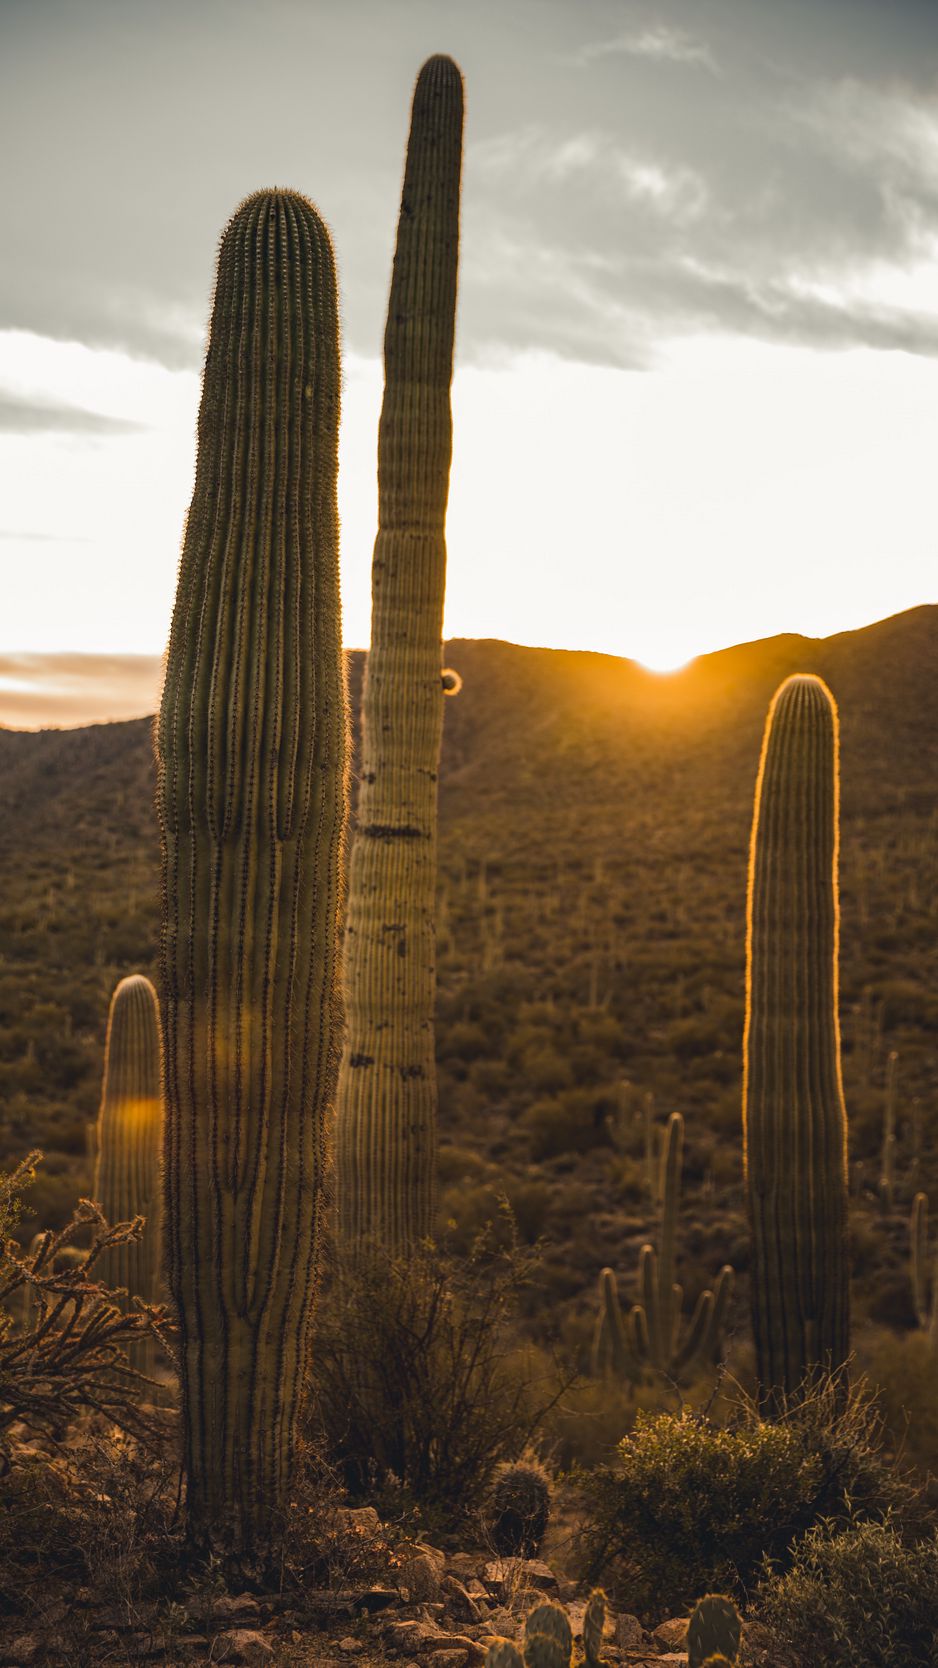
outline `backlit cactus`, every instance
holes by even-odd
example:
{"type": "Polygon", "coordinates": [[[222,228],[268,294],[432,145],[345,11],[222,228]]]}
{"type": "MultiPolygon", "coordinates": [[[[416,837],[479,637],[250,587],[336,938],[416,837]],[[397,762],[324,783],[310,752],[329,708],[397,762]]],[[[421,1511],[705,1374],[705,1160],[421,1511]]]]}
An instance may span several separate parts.
{"type": "Polygon", "coordinates": [[[526,1668],[569,1668],[572,1654],[572,1631],[568,1617],[562,1606],[551,1601],[536,1605],[526,1616],[524,1634],[524,1655],[526,1668]]]}
{"type": "Polygon", "coordinates": [[[536,1556],[548,1527],[551,1505],[551,1490],[547,1474],[539,1464],[529,1461],[504,1465],[500,1470],[493,1486],[487,1527],[488,1537],[495,1551],[501,1556],[519,1555],[528,1558],[536,1556]]]}
{"type": "Polygon", "coordinates": [[[705,1668],[705,1664],[712,1661],[735,1663],[738,1656],[742,1633],[742,1625],[738,1610],[732,1600],[722,1595],[711,1594],[700,1599],[695,1606],[690,1619],[687,1637],[689,1668],[705,1668]]]}
{"type": "Polygon", "coordinates": [[[454,341],[463,106],[462,77],[449,57],[433,57],[423,66],[416,85],[385,337],[385,386],[378,447],[379,525],[373,560],[372,636],[364,687],[361,779],[351,864],[345,968],[348,1025],[338,1093],[338,1197],[340,1234],[349,1243],[373,1239],[397,1251],[430,1234],[433,1222],[436,1161],[436,1091],[434,1035],[437,785],[444,693],[441,644],[445,570],[445,521],[452,439],[450,399],[454,341]]]}
{"type": "Polygon", "coordinates": [[[733,1268],[726,1264],[720,1271],[713,1289],[701,1292],[685,1334],[681,1337],[682,1289],[675,1281],[676,1263],[675,1250],[679,1210],[683,1139],[683,1118],[677,1112],[669,1119],[661,1161],[660,1253],[649,1243],[640,1252],[639,1301],[623,1316],[613,1269],[600,1271],[600,1301],[593,1347],[593,1369],[597,1376],[608,1371],[634,1385],[650,1370],[676,1379],[715,1359],[721,1349],[734,1282],[733,1268]]]}
{"type": "Polygon", "coordinates": [[[606,1601],[604,1592],[598,1588],[591,1592],[584,1615],[582,1633],[586,1668],[599,1668],[606,1621],[606,1601]]]}
{"type": "Polygon", "coordinates": [[[744,1139],[752,1251],[752,1308],[760,1392],[766,1405],[791,1397],[817,1370],[839,1370],[849,1355],[849,1305],[846,1230],[847,1204],[846,1119],[841,1079],[838,1009],[838,722],[834,700],[820,677],[799,674],[784,681],[769,708],[757,781],[750,858],[747,918],[747,997],[744,1048],[744,1139]]]}
{"type": "Polygon", "coordinates": [[[242,203],[222,236],[199,420],[196,478],[182,556],[157,735],[164,902],[163,969],[167,1115],[165,1262],[179,1320],[184,1450],[190,1530],[195,1540],[263,1553],[285,1503],[321,1224],[326,1116],[334,1093],[339,1041],[338,935],[346,797],[346,700],[340,639],[336,489],[340,375],[334,261],[328,233],[313,205],[295,193],[263,190],[242,203]]]}
{"type": "Polygon", "coordinates": [[[121,979],[113,993],[108,1019],[102,1092],[95,1142],[96,1158],[93,1193],[110,1225],[133,1220],[138,1214],[146,1219],[142,1236],[106,1251],[98,1264],[99,1276],[110,1286],[125,1287],[130,1297],[139,1296],[151,1304],[160,1300],[160,1240],[162,1209],[160,1167],[163,1120],[160,1021],[157,994],[149,980],[140,974],[121,979]]]}

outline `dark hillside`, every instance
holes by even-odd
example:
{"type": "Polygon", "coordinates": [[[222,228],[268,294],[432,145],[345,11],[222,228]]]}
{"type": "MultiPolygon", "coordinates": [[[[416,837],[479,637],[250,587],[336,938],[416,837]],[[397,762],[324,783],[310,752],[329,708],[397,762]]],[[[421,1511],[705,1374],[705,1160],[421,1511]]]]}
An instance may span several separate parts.
{"type": "MultiPolygon", "coordinates": [[[[739,1096],[743,998],[746,858],[754,781],[766,706],[777,683],[791,671],[818,671],[833,689],[842,714],[842,1015],[853,1154],[876,1184],[886,1053],[899,1050],[899,1188],[905,1211],[918,1128],[925,1131],[919,1175],[938,1189],[933,1137],[938,1076],[938,954],[935,927],[938,742],[938,609],[932,606],[820,642],[787,635],[713,654],[666,678],[610,656],[522,648],[495,641],[452,641],[445,657],[463,676],[462,694],[447,703],[441,797],[439,1028],[444,1209],[467,1232],[490,1212],[499,1188],[508,1190],[524,1233],[549,1237],[548,1269],[558,1297],[576,1297],[604,1260],[623,1262],[647,1221],[639,1161],[612,1148],[608,1127],[622,1078],[654,1092],[660,1115],[678,1107],[688,1116],[686,1248],[701,1252],[701,1270],[687,1272],[690,1291],[725,1253],[746,1260],[739,1210],[740,1142],[739,1096]]],[[[0,914],[0,1082],[3,1149],[11,1156],[35,1141],[48,1149],[51,1173],[38,1204],[52,1218],[88,1179],[83,1169],[84,1121],[95,1114],[107,996],[120,975],[153,970],[158,926],[157,841],[151,804],[150,721],[143,720],[64,732],[0,732],[4,809],[0,840],[5,879],[0,914]]],[[[352,658],[353,693],[360,683],[361,656],[352,658]]]]}

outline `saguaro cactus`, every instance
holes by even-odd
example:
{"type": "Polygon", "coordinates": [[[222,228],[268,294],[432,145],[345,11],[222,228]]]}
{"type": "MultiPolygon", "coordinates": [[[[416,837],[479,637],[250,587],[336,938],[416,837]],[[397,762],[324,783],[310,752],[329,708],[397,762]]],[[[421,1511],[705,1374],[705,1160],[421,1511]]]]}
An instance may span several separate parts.
{"type": "Polygon", "coordinates": [[[157,733],[164,897],[163,963],[166,1054],[166,1263],[179,1318],[187,1501],[194,1538],[247,1553],[268,1543],[287,1487],[321,1217],[325,1117],[334,1092],[338,1053],[337,962],[346,789],[346,702],[340,643],[336,500],[339,374],[335,266],[327,232],[312,203],[294,193],[264,191],[242,203],[222,236],[199,422],[196,480],[182,557],[157,733]]]}
{"type": "Polygon", "coordinates": [[[161,1223],[160,1156],[163,1128],[160,1024],[157,994],[149,980],[140,974],[121,979],[112,996],[108,1021],[102,1094],[96,1134],[94,1195],[111,1226],[141,1215],[146,1219],[143,1236],[106,1251],[98,1266],[102,1279],[150,1302],[160,1301],[160,1233],[161,1223]]]}
{"type": "Polygon", "coordinates": [[[631,1383],[636,1383],[650,1370],[678,1378],[715,1359],[721,1347],[734,1283],[734,1272],[728,1264],[721,1268],[713,1289],[701,1291],[685,1335],[681,1337],[683,1288],[675,1282],[677,1225],[679,1217],[684,1118],[676,1112],[669,1118],[660,1163],[660,1255],[650,1243],[641,1248],[639,1284],[642,1298],[623,1316],[614,1271],[608,1267],[600,1273],[600,1302],[593,1347],[593,1366],[597,1375],[607,1370],[631,1383]]]}
{"type": "Polygon", "coordinates": [[[361,782],[351,863],[345,969],[348,1026],[338,1093],[338,1195],[340,1236],[353,1245],[372,1238],[397,1251],[430,1234],[433,1217],[436,1157],[436,1094],[434,1034],[437,783],[444,693],[441,646],[445,569],[444,531],[452,437],[450,401],[454,339],[463,104],[462,75],[449,57],[433,57],[423,66],[416,84],[385,336],[385,387],[378,446],[379,526],[373,559],[372,636],[364,689],[361,782]]]}
{"type": "Polygon", "coordinates": [[[838,720],[833,696],[819,677],[799,674],[785,680],[773,699],[767,719],[757,782],[750,859],[747,918],[747,996],[744,1050],[744,1139],[752,1250],[752,1309],[761,1395],[767,1404],[795,1395],[806,1378],[819,1369],[839,1370],[849,1354],[849,1305],[846,1233],[847,1200],[846,1119],[841,1078],[838,1008],[838,720]]]}

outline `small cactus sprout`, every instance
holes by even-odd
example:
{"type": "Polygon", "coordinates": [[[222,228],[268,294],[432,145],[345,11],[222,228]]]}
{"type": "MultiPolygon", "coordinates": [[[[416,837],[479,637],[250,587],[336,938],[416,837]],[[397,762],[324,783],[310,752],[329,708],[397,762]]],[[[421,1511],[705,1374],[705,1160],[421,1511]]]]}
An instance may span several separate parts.
{"type": "Polygon", "coordinates": [[[714,1657],[736,1663],[741,1639],[742,1625],[738,1611],[732,1600],[724,1596],[711,1594],[699,1599],[690,1618],[687,1638],[690,1668],[704,1668],[704,1664],[714,1657]]]}
{"type": "Polygon", "coordinates": [[[517,1646],[507,1638],[500,1637],[493,1640],[489,1646],[485,1657],[484,1668],[525,1668],[524,1659],[517,1646]]]}
{"type": "Polygon", "coordinates": [[[488,1532],[493,1548],[502,1556],[534,1557],[537,1553],[547,1529],[551,1506],[550,1484],[546,1472],[535,1460],[502,1466],[496,1479],[491,1498],[488,1532]]]}
{"type": "Polygon", "coordinates": [[[586,1668],[597,1668],[600,1663],[602,1646],[606,1620],[606,1600],[604,1592],[600,1589],[596,1589],[590,1595],[584,1616],[582,1633],[586,1668]]]}
{"type": "Polygon", "coordinates": [[[572,1630],[565,1610],[559,1604],[549,1601],[538,1605],[526,1617],[524,1655],[527,1668],[569,1668],[572,1652],[572,1630]]]}

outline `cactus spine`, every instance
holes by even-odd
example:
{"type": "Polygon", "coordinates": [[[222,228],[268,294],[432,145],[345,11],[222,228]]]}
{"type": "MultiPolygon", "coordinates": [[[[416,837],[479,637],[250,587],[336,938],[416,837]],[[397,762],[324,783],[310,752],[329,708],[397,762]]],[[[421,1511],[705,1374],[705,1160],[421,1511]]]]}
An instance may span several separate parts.
{"type": "Polygon", "coordinates": [[[744,1143],[752,1249],[752,1307],[760,1392],[766,1405],[790,1398],[816,1370],[839,1370],[849,1354],[849,1303],[846,1234],[847,1198],[846,1119],[841,1078],[838,1008],[838,722],[834,699],[820,677],[796,674],[781,685],[769,708],[757,781],[750,858],[747,915],[747,994],[744,1048],[744,1143]]]}
{"type": "Polygon", "coordinates": [[[690,1618],[687,1638],[689,1661],[689,1668],[704,1668],[707,1661],[736,1663],[738,1656],[742,1632],[742,1623],[736,1606],[731,1599],[721,1595],[712,1594],[699,1599],[690,1618]]]}
{"type": "Polygon", "coordinates": [[[435,1200],[436,1108],[434,1029],[437,780],[444,694],[441,645],[445,566],[444,529],[452,439],[450,400],[454,340],[463,101],[461,74],[449,57],[432,57],[420,70],[414,98],[385,339],[385,386],[378,445],[379,525],[374,554],[372,636],[364,689],[361,781],[351,866],[345,968],[348,1025],[338,1091],[338,1199],[340,1236],[353,1245],[373,1238],[396,1252],[431,1233],[435,1200]]]}
{"type": "Polygon", "coordinates": [[[138,1214],[145,1218],[144,1234],[106,1252],[98,1265],[102,1279],[152,1303],[160,1300],[160,1159],[163,1125],[160,1024],[157,994],[149,980],[139,974],[122,979],[113,993],[108,1020],[102,1094],[95,1141],[96,1159],[93,1193],[110,1225],[133,1220],[138,1214]]]}
{"type": "Polygon", "coordinates": [[[338,1045],[337,950],[346,796],[346,710],[338,596],[336,495],[339,386],[337,305],[333,256],[327,231],[312,204],[296,193],[260,191],[242,204],[222,234],[199,420],[196,479],[183,550],[157,733],[164,903],[162,947],[166,1054],[166,1267],[179,1318],[184,1451],[190,1532],[197,1541],[263,1557],[285,1500],[321,1221],[325,1118],[334,1090],[338,1045]]]}
{"type": "Polygon", "coordinates": [[[593,1350],[595,1373],[610,1371],[634,1384],[649,1370],[677,1377],[714,1358],[721,1347],[734,1280],[733,1270],[726,1264],[720,1271],[714,1289],[701,1292],[683,1341],[680,1336],[683,1289],[675,1281],[675,1246],[679,1211],[683,1139],[683,1117],[675,1112],[668,1121],[661,1161],[660,1255],[650,1243],[642,1247],[640,1255],[640,1301],[623,1317],[614,1270],[607,1268],[600,1273],[600,1304],[593,1350]]]}

